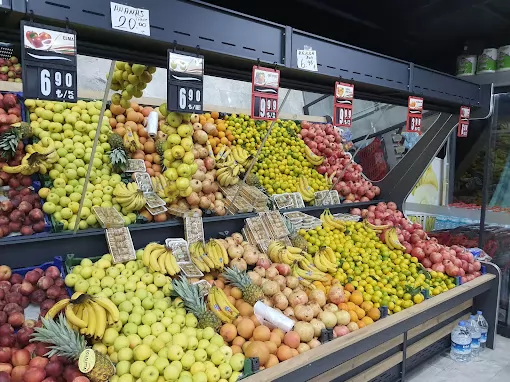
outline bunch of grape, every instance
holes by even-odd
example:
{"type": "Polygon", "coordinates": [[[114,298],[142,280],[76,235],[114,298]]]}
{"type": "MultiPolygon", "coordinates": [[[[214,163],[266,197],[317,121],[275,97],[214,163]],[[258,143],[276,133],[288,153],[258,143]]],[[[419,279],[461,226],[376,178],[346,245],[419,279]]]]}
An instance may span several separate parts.
{"type": "Polygon", "coordinates": [[[124,108],[130,108],[130,99],[133,97],[139,98],[143,96],[143,91],[152,79],[152,74],[156,72],[156,67],[152,67],[139,64],[132,64],[120,61],[118,61],[112,78],[111,89],[115,91],[119,91],[121,92],[112,94],[111,100],[113,104],[120,105],[124,108]]]}

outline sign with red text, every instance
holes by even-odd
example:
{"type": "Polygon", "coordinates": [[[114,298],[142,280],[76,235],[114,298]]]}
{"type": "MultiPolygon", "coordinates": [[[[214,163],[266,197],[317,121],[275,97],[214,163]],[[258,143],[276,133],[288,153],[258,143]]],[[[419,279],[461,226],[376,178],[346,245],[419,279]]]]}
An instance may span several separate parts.
{"type": "Polygon", "coordinates": [[[279,87],[280,71],[275,69],[266,68],[258,66],[253,66],[252,77],[252,101],[251,118],[258,120],[276,120],[278,117],[278,93],[279,87]]]}
{"type": "Polygon", "coordinates": [[[336,82],[335,85],[334,110],[334,125],[338,127],[345,127],[350,128],[352,125],[352,115],[354,92],[354,85],[346,83],[336,82]]]}
{"type": "Polygon", "coordinates": [[[468,136],[468,132],[470,113],[470,107],[468,106],[461,106],[460,109],[460,113],[459,118],[457,135],[458,137],[462,137],[464,138],[468,136]]]}
{"type": "Polygon", "coordinates": [[[408,101],[408,113],[406,123],[406,132],[412,132],[417,133],[421,135],[422,131],[422,124],[423,102],[423,98],[413,96],[409,96],[408,101]]]}

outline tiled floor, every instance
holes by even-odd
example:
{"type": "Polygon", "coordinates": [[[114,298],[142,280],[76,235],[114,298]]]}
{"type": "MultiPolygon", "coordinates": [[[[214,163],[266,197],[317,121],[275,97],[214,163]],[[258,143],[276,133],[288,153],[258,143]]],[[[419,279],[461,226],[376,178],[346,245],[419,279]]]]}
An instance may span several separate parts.
{"type": "Polygon", "coordinates": [[[450,357],[448,352],[437,356],[429,360],[425,364],[414,370],[406,376],[406,381],[413,382],[485,382],[510,382],[510,339],[497,335],[495,350],[487,349],[481,354],[479,358],[466,364],[453,361],[450,357]]]}

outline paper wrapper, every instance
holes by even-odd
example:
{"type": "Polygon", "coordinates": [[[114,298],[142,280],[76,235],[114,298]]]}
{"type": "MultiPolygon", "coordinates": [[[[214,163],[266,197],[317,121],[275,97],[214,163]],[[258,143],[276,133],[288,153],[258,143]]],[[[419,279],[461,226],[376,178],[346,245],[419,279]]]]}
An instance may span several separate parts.
{"type": "Polygon", "coordinates": [[[275,328],[279,328],[285,332],[291,331],[294,325],[294,321],[286,316],[284,314],[273,308],[268,306],[260,301],[257,301],[254,306],[254,313],[257,318],[261,324],[269,327],[270,329],[275,328]]]}
{"type": "Polygon", "coordinates": [[[158,113],[155,111],[151,111],[153,112],[150,112],[147,120],[147,124],[146,129],[148,134],[151,138],[155,138],[157,134],[158,128],[158,113]]]}

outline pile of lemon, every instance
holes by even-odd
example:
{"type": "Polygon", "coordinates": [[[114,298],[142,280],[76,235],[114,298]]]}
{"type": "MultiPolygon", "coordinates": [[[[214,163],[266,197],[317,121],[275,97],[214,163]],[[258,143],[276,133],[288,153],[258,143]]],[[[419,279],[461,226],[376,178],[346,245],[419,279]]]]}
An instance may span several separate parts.
{"type": "Polygon", "coordinates": [[[426,294],[432,297],[455,287],[455,280],[445,274],[433,271],[428,272],[419,264],[418,259],[399,250],[392,250],[379,240],[377,233],[359,222],[346,221],[346,232],[321,226],[312,230],[300,230],[299,234],[308,242],[308,253],[313,254],[322,246],[329,246],[334,250],[337,256],[338,270],[334,277],[340,281],[349,292],[356,290],[362,293],[364,301],[371,301],[375,307],[387,306],[390,314],[423,302],[426,294]]]}

